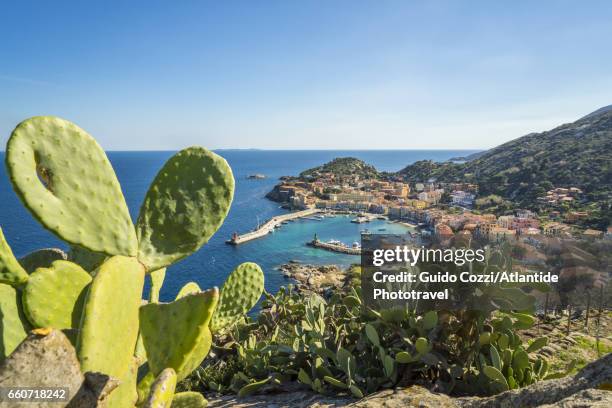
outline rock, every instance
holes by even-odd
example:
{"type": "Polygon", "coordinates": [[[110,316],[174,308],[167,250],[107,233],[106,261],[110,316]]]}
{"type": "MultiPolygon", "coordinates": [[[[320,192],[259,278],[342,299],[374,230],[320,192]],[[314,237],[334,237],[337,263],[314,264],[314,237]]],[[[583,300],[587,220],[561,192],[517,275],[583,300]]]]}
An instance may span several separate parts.
{"type": "Polygon", "coordinates": [[[463,398],[456,400],[464,408],[506,408],[521,407],[525,408],[542,406],[555,407],[564,407],[591,406],[589,402],[579,406],[579,401],[587,401],[591,396],[595,399],[594,403],[600,403],[597,401],[603,401],[608,404],[603,406],[612,406],[612,393],[608,391],[593,390],[601,386],[609,387],[612,382],[612,352],[602,358],[587,365],[573,377],[567,377],[559,379],[538,382],[527,387],[516,390],[507,391],[488,398],[463,398]]]}
{"type": "Polygon", "coordinates": [[[341,397],[328,397],[309,391],[298,391],[296,392],[280,393],[274,394],[256,395],[240,398],[235,395],[228,395],[215,398],[208,398],[208,407],[211,408],[303,408],[309,407],[316,408],[323,408],[340,407],[345,406],[353,400],[341,397]]]}
{"type": "Polygon", "coordinates": [[[209,408],[216,408],[307,408],[333,408],[337,407],[370,408],[382,407],[393,408],[425,407],[430,408],[458,408],[452,398],[443,394],[433,393],[420,386],[413,386],[408,388],[396,390],[386,390],[371,395],[358,401],[347,397],[332,397],[320,395],[309,391],[249,396],[245,398],[238,398],[234,396],[225,396],[217,398],[209,398],[209,408]]]}
{"type": "Polygon", "coordinates": [[[608,391],[593,389],[588,389],[582,391],[553,404],[542,405],[538,408],[582,408],[586,407],[595,408],[607,408],[612,407],[612,392],[608,391]]]}
{"type": "MultiPolygon", "coordinates": [[[[53,401],[36,403],[36,407],[48,407],[52,408],[67,407],[91,407],[102,406],[105,397],[118,385],[117,381],[103,374],[93,373],[82,374],[79,362],[74,348],[65,334],[58,330],[38,329],[31,332],[28,336],[0,366],[0,388],[15,387],[42,388],[62,388],[66,390],[67,398],[64,402],[53,401]]],[[[22,406],[23,404],[16,403],[2,406],[22,406]]]]}
{"type": "Polygon", "coordinates": [[[377,407],[392,408],[416,407],[439,408],[454,408],[458,407],[453,398],[447,395],[443,394],[434,393],[421,386],[412,386],[407,388],[395,390],[387,390],[376,393],[369,396],[356,402],[349,404],[348,407],[363,408],[377,407]]]}
{"type": "Polygon", "coordinates": [[[280,266],[281,273],[286,277],[296,280],[298,288],[304,290],[308,290],[316,292],[320,294],[324,293],[326,289],[331,287],[336,288],[343,288],[346,277],[346,273],[342,269],[335,265],[314,265],[306,264],[288,263],[280,266]]]}

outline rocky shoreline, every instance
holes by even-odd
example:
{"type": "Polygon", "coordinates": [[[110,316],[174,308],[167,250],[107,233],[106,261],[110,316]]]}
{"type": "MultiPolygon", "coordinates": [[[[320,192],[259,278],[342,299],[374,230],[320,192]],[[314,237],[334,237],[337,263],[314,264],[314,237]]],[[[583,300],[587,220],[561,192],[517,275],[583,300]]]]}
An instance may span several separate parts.
{"type": "Polygon", "coordinates": [[[278,268],[285,278],[295,280],[297,289],[305,291],[310,291],[322,294],[331,289],[339,289],[344,287],[347,276],[346,271],[336,265],[324,265],[302,264],[298,262],[282,264],[278,268]]]}

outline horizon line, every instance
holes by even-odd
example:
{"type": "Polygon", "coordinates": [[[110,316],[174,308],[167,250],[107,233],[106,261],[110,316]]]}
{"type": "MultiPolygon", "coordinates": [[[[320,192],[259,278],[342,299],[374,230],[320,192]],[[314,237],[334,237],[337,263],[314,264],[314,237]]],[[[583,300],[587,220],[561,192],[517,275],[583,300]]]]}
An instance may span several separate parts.
{"type": "MultiPolygon", "coordinates": [[[[331,151],[329,152],[338,151],[353,151],[357,152],[362,151],[379,151],[383,152],[394,151],[482,151],[489,150],[489,148],[463,148],[459,149],[447,148],[428,148],[406,149],[389,148],[369,149],[343,149],[339,148],[329,149],[323,148],[319,149],[313,148],[297,148],[293,149],[283,148],[215,148],[211,149],[206,149],[212,151],[280,151],[331,151]]],[[[186,148],[192,147],[198,145],[192,145],[179,149],[152,149],[146,150],[124,149],[113,149],[103,150],[106,152],[112,153],[135,152],[177,152],[186,148]]],[[[5,153],[7,150],[1,149],[0,153],[5,153]]]]}

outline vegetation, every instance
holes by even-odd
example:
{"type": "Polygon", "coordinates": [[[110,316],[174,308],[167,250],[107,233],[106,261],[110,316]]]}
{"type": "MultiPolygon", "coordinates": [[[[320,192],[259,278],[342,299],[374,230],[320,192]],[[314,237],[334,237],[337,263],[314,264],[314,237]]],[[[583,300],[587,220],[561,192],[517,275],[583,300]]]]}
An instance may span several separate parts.
{"type": "MultiPolygon", "coordinates": [[[[529,342],[523,341],[516,331],[531,328],[535,320],[531,311],[536,299],[517,288],[474,285],[474,290],[487,292],[478,299],[481,304],[502,305],[502,311],[495,311],[493,306],[475,309],[417,311],[409,307],[375,310],[365,305],[361,295],[359,267],[352,267],[347,275],[347,289],[331,291],[324,296],[294,290],[292,286],[282,289],[275,295],[267,294],[259,315],[235,325],[226,335],[217,338],[214,357],[209,357],[205,366],[180,385],[180,389],[245,394],[281,389],[295,380],[317,392],[349,394],[358,398],[384,388],[420,384],[437,391],[458,395],[486,395],[527,385],[541,379],[564,375],[566,370],[551,372],[547,359],[537,352],[548,343],[545,336],[529,342]]],[[[485,267],[489,270],[507,267],[507,259],[491,253],[485,267]]]]}
{"type": "MultiPolygon", "coordinates": [[[[11,363],[12,359],[24,358],[34,366],[41,355],[22,347],[18,356],[12,354],[33,328],[36,335],[46,336],[54,330],[63,330],[71,338],[78,361],[77,373],[100,373],[120,382],[105,402],[109,407],[152,406],[179,406],[202,407],[206,402],[200,394],[174,393],[175,384],[197,368],[210,350],[213,332],[221,331],[235,323],[258,301],[263,290],[263,272],[256,264],[243,263],[230,275],[219,296],[218,288],[203,291],[193,282],[184,287],[172,303],[158,303],[159,293],[168,266],[196,251],[215,233],[227,215],[233,196],[234,182],[231,170],[222,158],[202,148],[193,147],[179,152],[166,163],[153,182],[144,201],[135,227],[132,223],[121,189],[107,157],[91,136],[70,122],[54,117],[34,117],[19,124],[8,141],[6,163],[14,188],[24,204],[41,224],[74,247],[68,258],[61,250],[42,250],[17,261],[0,230],[0,280],[1,354],[0,381],[12,381],[21,386],[36,384],[44,386],[57,379],[50,373],[58,366],[70,364],[69,359],[59,357],[52,366],[41,366],[34,372],[22,369],[23,364],[11,363]],[[147,301],[143,306],[141,297],[147,275],[151,282],[147,301]]],[[[43,354],[54,354],[56,350],[47,349],[43,354]]]]}
{"type": "Polygon", "coordinates": [[[299,176],[300,178],[305,179],[311,178],[315,176],[328,173],[333,174],[337,177],[355,175],[355,174],[360,176],[360,178],[366,179],[379,178],[380,174],[374,166],[370,165],[359,159],[350,157],[344,158],[337,158],[323,165],[303,171],[299,176]]]}

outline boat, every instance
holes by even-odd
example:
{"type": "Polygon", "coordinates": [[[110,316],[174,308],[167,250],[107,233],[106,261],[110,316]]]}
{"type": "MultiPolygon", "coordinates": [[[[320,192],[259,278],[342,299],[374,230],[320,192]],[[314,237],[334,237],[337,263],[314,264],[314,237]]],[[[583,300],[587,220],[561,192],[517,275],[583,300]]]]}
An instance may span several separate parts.
{"type": "Polygon", "coordinates": [[[251,174],[247,176],[247,179],[251,179],[258,180],[264,179],[267,177],[263,174],[257,173],[255,174],[251,174]]]}
{"type": "Polygon", "coordinates": [[[378,231],[385,231],[388,229],[384,228],[379,228],[378,231]]]}

